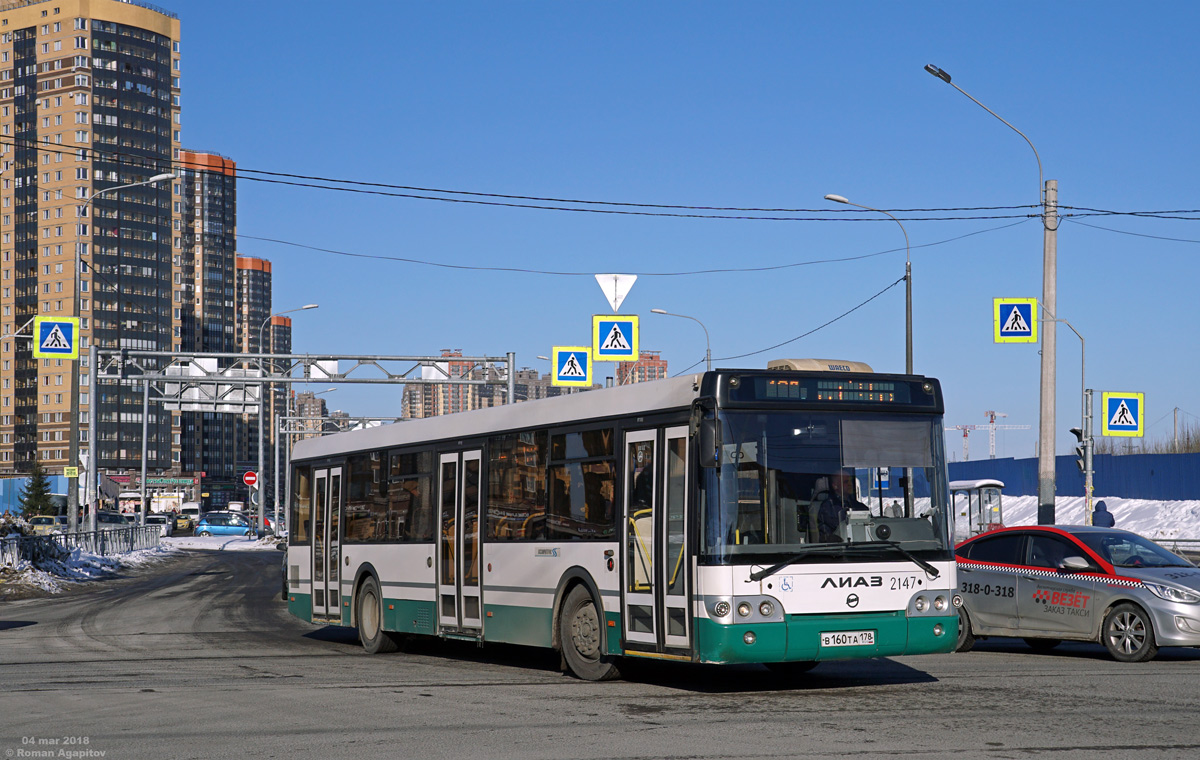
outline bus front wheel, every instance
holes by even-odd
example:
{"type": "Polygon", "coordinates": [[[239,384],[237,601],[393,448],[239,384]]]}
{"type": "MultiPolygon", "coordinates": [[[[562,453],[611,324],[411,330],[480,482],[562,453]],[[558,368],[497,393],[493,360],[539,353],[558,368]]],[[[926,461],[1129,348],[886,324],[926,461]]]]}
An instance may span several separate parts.
{"type": "Polygon", "coordinates": [[[595,604],[590,594],[582,585],[577,585],[568,593],[560,612],[559,633],[562,653],[571,672],[582,680],[597,681],[611,680],[619,677],[619,670],[609,657],[603,655],[603,642],[605,631],[595,604]]]}

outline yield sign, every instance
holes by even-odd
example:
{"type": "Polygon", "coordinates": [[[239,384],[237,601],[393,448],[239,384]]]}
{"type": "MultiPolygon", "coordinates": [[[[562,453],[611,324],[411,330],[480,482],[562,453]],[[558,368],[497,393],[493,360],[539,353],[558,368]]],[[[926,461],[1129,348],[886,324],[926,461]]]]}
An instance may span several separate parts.
{"type": "Polygon", "coordinates": [[[595,277],[611,306],[614,313],[617,313],[621,304],[637,279],[637,275],[613,274],[596,274],[595,277]]]}

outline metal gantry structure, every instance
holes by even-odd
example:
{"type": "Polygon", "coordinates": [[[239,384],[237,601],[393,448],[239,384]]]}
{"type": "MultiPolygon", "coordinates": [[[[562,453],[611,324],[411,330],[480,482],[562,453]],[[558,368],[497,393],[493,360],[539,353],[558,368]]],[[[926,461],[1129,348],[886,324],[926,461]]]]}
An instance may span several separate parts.
{"type": "MultiPolygon", "coordinates": [[[[276,384],[334,383],[410,385],[507,385],[505,403],[513,403],[515,392],[515,353],[509,352],[502,356],[446,356],[171,352],[98,348],[93,344],[89,350],[89,395],[87,475],[85,501],[89,506],[91,529],[95,531],[99,463],[97,447],[99,423],[97,390],[100,382],[139,382],[143,385],[142,488],[142,515],[147,509],[145,495],[149,406],[152,389],[159,401],[186,411],[209,411],[221,413],[263,414],[264,386],[269,390],[276,384]]],[[[258,518],[261,526],[265,508],[264,499],[258,498],[258,518]]],[[[263,453],[260,445],[258,472],[263,470],[263,453]]],[[[378,422],[384,418],[363,418],[378,422]]],[[[259,494],[264,489],[260,477],[259,494]]]]}

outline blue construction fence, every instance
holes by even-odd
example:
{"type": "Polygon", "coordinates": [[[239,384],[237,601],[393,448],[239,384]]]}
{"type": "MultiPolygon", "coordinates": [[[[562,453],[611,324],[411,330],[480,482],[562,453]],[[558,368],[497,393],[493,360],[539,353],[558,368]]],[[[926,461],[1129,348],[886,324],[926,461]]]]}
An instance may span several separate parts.
{"type": "MultiPolygon", "coordinates": [[[[1156,454],[1096,455],[1093,462],[1094,474],[1093,489],[1094,495],[1124,498],[1171,501],[1200,499],[1200,453],[1156,454]]],[[[1005,495],[1038,495],[1038,462],[1036,458],[1022,459],[1004,458],[951,463],[948,467],[950,480],[993,478],[1003,481],[1005,495]]],[[[1083,496],[1084,479],[1073,455],[1056,456],[1056,487],[1058,496],[1083,496]]]]}
{"type": "MultiPolygon", "coordinates": [[[[1,478],[0,483],[0,514],[8,512],[21,513],[21,502],[22,494],[28,484],[29,478],[1,478]]],[[[48,475],[51,493],[66,495],[68,482],[62,475],[48,475]]]]}

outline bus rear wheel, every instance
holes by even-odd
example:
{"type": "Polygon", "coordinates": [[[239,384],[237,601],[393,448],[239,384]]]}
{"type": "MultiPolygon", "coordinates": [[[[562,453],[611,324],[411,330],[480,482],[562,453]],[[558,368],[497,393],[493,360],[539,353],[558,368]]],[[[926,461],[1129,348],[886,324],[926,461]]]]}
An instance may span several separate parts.
{"type": "Polygon", "coordinates": [[[356,617],[360,641],[367,653],[372,654],[396,652],[399,648],[397,639],[383,629],[382,597],[377,580],[373,577],[367,577],[361,586],[357,599],[356,617]]]}
{"type": "Polygon", "coordinates": [[[603,654],[604,629],[592,597],[583,586],[577,585],[568,594],[561,608],[559,622],[559,634],[562,653],[570,671],[582,680],[597,681],[611,680],[619,677],[619,670],[611,659],[603,654]]]}

